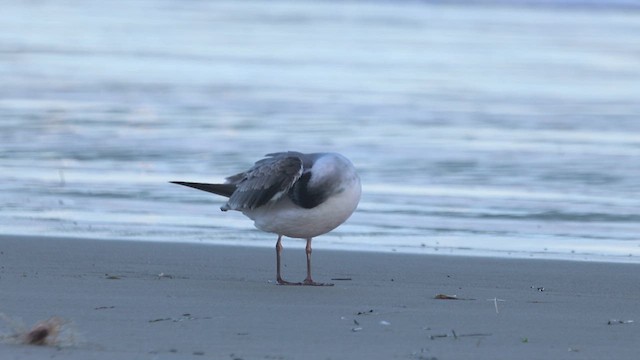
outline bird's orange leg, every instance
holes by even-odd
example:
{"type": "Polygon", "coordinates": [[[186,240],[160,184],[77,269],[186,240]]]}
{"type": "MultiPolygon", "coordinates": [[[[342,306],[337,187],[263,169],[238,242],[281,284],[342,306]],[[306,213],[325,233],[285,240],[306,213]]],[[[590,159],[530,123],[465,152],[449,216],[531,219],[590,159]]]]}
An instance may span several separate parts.
{"type": "Polygon", "coordinates": [[[283,280],[283,279],[281,275],[281,253],[283,248],[281,243],[282,235],[279,235],[278,238],[276,245],[276,249],[277,277],[277,284],[280,285],[302,285],[302,283],[296,283],[290,282],[283,280]]]}
{"type": "Polygon", "coordinates": [[[319,283],[312,280],[311,273],[311,255],[312,251],[311,244],[312,239],[308,238],[307,240],[305,249],[307,261],[307,276],[303,282],[303,285],[316,286],[332,286],[335,284],[329,283],[319,283]]]}

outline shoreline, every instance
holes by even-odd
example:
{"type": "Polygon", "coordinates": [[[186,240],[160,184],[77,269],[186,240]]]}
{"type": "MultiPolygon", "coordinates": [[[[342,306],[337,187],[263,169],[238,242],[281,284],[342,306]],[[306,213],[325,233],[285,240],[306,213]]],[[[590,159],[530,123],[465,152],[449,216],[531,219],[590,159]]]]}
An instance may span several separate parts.
{"type": "MultiPolygon", "coordinates": [[[[426,256],[442,256],[480,258],[491,258],[511,260],[533,260],[625,264],[640,265],[640,259],[629,251],[616,254],[602,254],[583,252],[556,252],[545,250],[503,250],[472,248],[465,246],[460,247],[456,246],[430,245],[418,247],[396,246],[398,247],[378,246],[361,248],[349,243],[325,242],[320,237],[320,241],[314,241],[313,250],[345,252],[356,252],[380,254],[392,254],[426,256]]],[[[242,242],[238,240],[183,240],[179,241],[158,239],[143,239],[139,238],[131,239],[107,237],[68,236],[57,234],[43,238],[95,241],[136,242],[145,243],[173,244],[238,247],[243,248],[272,249],[275,245],[275,237],[269,240],[265,239],[242,242]]],[[[284,237],[283,242],[286,248],[297,249],[304,249],[304,240],[284,237]]],[[[16,238],[31,238],[39,236],[22,233],[5,233],[0,235],[0,239],[9,237],[16,238]]]]}
{"type": "MultiPolygon", "coordinates": [[[[473,358],[477,359],[600,358],[632,359],[637,356],[640,314],[637,304],[637,264],[424,255],[346,251],[314,250],[314,279],[336,283],[330,288],[275,286],[275,255],[273,249],[205,244],[191,244],[12,236],[0,235],[0,312],[5,318],[1,323],[0,358],[35,359],[54,356],[76,359],[148,358],[327,359],[361,358],[378,359],[432,359],[473,358]],[[14,330],[7,320],[23,322],[26,328],[54,316],[64,319],[65,338],[55,346],[18,345],[8,337],[14,330]],[[440,293],[456,299],[437,299],[440,293]]],[[[294,247],[284,248],[284,278],[295,282],[305,277],[304,251],[294,247]]]]}

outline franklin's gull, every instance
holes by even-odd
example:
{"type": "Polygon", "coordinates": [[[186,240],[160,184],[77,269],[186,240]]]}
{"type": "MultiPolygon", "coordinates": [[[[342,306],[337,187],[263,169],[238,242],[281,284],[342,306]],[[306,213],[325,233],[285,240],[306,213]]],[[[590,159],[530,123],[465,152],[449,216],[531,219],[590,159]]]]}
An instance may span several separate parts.
{"type": "Polygon", "coordinates": [[[298,152],[291,151],[268,154],[263,159],[256,162],[250,169],[227,178],[225,184],[213,184],[175,181],[171,182],[228,197],[228,202],[221,207],[221,211],[236,210],[253,220],[258,229],[278,235],[276,246],[277,283],[281,285],[334,285],[312,281],[311,273],[311,244],[312,238],[329,232],[345,222],[355,210],[359,202],[361,194],[361,182],[352,163],[345,157],[337,153],[315,153],[305,154],[298,152]],[[283,236],[306,239],[307,275],[304,281],[299,283],[284,281],[281,276],[281,241],[283,236]]]}

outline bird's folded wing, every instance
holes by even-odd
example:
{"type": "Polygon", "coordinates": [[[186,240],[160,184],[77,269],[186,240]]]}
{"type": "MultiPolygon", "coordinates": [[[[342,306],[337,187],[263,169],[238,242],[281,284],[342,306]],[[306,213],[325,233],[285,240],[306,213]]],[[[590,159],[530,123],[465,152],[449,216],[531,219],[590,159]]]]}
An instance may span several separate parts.
{"type": "Polygon", "coordinates": [[[251,169],[244,173],[238,174],[228,178],[227,181],[237,186],[226,205],[221,209],[226,210],[233,210],[254,209],[263,205],[271,201],[277,200],[287,193],[290,189],[300,177],[303,171],[303,161],[298,157],[283,153],[258,161],[251,169]]]}

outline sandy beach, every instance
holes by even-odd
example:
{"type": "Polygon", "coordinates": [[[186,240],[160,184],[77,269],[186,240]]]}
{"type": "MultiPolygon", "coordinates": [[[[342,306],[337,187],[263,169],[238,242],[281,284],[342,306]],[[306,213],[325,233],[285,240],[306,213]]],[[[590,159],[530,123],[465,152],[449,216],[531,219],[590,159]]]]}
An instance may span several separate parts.
{"type": "MultiPolygon", "coordinates": [[[[639,292],[637,283],[638,265],[576,262],[324,251],[314,251],[314,268],[317,281],[334,281],[334,287],[302,287],[274,285],[274,253],[271,249],[207,245],[5,236],[0,236],[0,311],[2,318],[0,353],[1,359],[32,359],[53,358],[78,359],[426,359],[633,359],[637,358],[640,321],[639,292]],[[54,316],[63,322],[61,334],[52,346],[24,345],[13,335],[54,316]],[[437,299],[438,295],[447,295],[457,299],[437,299]]],[[[285,277],[293,281],[304,278],[304,251],[285,247],[285,277]]]]}

